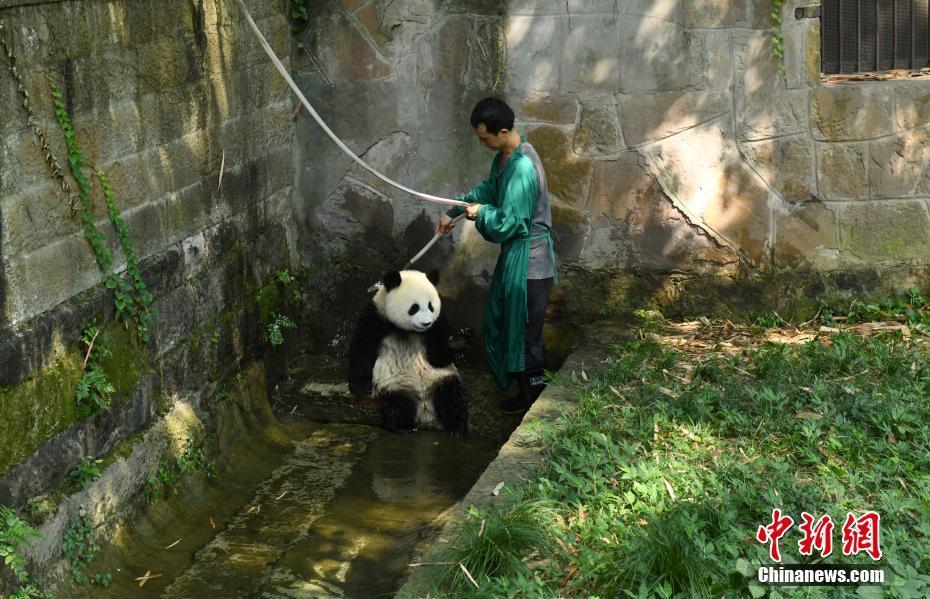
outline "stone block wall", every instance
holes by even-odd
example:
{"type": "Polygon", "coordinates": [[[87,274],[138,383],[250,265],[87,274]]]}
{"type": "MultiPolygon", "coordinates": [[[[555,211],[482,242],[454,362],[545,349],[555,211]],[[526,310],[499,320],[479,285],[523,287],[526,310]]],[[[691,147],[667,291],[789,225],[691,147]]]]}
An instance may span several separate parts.
{"type": "MultiPolygon", "coordinates": [[[[506,2],[399,0],[346,1],[328,4],[309,41],[315,60],[304,63],[304,85],[359,151],[381,156],[389,174],[427,192],[457,195],[485,177],[491,155],[478,148],[466,120],[475,99],[488,95],[502,96],[516,108],[519,129],[537,147],[548,172],[564,284],[555,293],[556,303],[570,312],[594,314],[612,306],[647,301],[682,305],[688,294],[704,297],[716,286],[709,304],[728,305],[737,294],[774,305],[785,297],[785,286],[801,285],[808,296],[841,279],[849,282],[866,269],[873,284],[890,268],[898,274],[881,290],[869,282],[861,290],[896,291],[914,282],[926,284],[928,239],[927,131],[930,126],[930,88],[924,80],[827,84],[820,80],[820,19],[795,17],[795,8],[817,3],[787,0],[781,10],[785,74],[782,79],[772,43],[771,0],[510,0],[506,2]],[[331,41],[352,35],[358,42],[342,46],[331,41]],[[502,36],[499,53],[490,52],[497,35],[502,36]]],[[[395,245],[399,239],[427,241],[429,230],[406,228],[436,211],[354,174],[340,155],[323,164],[315,160],[322,153],[335,154],[313,124],[303,124],[298,135],[303,157],[297,179],[318,239],[337,254],[366,252],[366,264],[401,263],[413,247],[395,245]]],[[[469,285],[486,286],[497,253],[466,224],[455,233],[455,250],[443,244],[436,260],[448,270],[445,292],[455,295],[469,285]]]]}
{"type": "MultiPolygon", "coordinates": [[[[928,194],[920,179],[930,159],[925,149],[930,88],[925,81],[882,81],[829,84],[820,81],[820,19],[795,18],[795,8],[812,2],[787,1],[781,11],[785,74],[781,78],[772,42],[772,3],[767,0],[687,0],[578,2],[515,0],[508,3],[506,31],[510,97],[519,108],[518,121],[547,164],[564,231],[559,257],[568,269],[694,278],[788,280],[803,274],[810,281],[862,270],[911,272],[895,281],[899,288],[923,278],[928,259],[928,194]],[[558,114],[540,109],[541,105],[562,107],[558,114]]],[[[777,305],[777,293],[767,299],[777,305]]],[[[724,292],[714,299],[728,301],[724,292]]]]}
{"type": "MultiPolygon", "coordinates": [[[[0,504],[21,508],[30,497],[52,490],[83,456],[103,456],[134,435],[150,429],[181,400],[200,409],[244,363],[262,356],[261,320],[269,307],[257,305],[256,291],[266,287],[279,269],[296,267],[297,233],[291,218],[294,174],[292,103],[289,90],[266,58],[235,3],[225,0],[186,0],[28,1],[0,1],[4,39],[10,47],[37,121],[30,124],[6,55],[0,56],[0,504]],[[92,169],[98,167],[108,175],[156,311],[151,342],[133,339],[114,318],[113,298],[82,229],[80,213],[75,215],[33,137],[33,125],[43,131],[58,162],[67,170],[64,138],[54,115],[47,73],[56,81],[87,164],[84,170],[93,183],[94,220],[107,236],[117,270],[127,267],[92,169]],[[96,417],[78,419],[73,398],[83,359],[82,331],[93,322],[108,334],[114,355],[104,367],[117,389],[112,410],[96,417]]],[[[278,54],[286,59],[291,41],[286,0],[246,0],[249,10],[278,54]]],[[[113,513],[94,513],[101,520],[113,513]]]]}
{"type": "MultiPolygon", "coordinates": [[[[492,154],[477,143],[468,121],[473,103],[490,93],[504,93],[506,65],[502,58],[502,3],[495,0],[343,0],[311,3],[312,20],[304,39],[305,48],[292,56],[298,83],[327,124],[362,158],[393,179],[420,191],[450,198],[462,193],[485,177],[492,154]]],[[[348,333],[368,297],[364,290],[387,269],[400,267],[432,238],[434,221],[445,208],[417,200],[378,181],[342,154],[305,111],[299,117],[297,133],[296,214],[301,231],[301,257],[310,267],[316,309],[327,316],[318,320],[318,339],[344,350],[348,333]]],[[[443,267],[445,297],[451,297],[455,282],[486,281],[493,267],[494,247],[475,246],[470,250],[480,259],[451,268],[448,260],[462,262],[463,252],[453,252],[452,240],[442,240],[415,268],[443,267]]]]}

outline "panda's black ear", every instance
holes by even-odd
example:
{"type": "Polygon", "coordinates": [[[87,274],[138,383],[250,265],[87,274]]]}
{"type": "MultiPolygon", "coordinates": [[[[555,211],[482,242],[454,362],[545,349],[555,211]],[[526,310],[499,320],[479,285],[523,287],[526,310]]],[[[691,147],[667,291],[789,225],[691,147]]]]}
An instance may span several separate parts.
{"type": "Polygon", "coordinates": [[[430,282],[435,286],[439,284],[440,275],[438,269],[433,269],[427,273],[427,277],[430,282]]]}
{"type": "Polygon", "coordinates": [[[400,286],[401,282],[401,276],[399,271],[389,271],[383,275],[382,282],[386,290],[389,291],[400,286]]]}

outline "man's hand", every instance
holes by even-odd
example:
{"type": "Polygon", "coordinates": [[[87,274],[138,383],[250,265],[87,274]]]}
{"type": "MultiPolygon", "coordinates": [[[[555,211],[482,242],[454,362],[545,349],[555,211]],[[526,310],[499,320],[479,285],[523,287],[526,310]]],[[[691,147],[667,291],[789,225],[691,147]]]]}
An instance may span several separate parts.
{"type": "Polygon", "coordinates": [[[444,235],[448,234],[455,226],[455,225],[451,218],[443,214],[439,219],[436,224],[435,233],[439,234],[444,235]]]}
{"type": "Polygon", "coordinates": [[[467,220],[475,221],[479,212],[483,205],[481,204],[471,204],[465,208],[465,212],[467,220]]]}

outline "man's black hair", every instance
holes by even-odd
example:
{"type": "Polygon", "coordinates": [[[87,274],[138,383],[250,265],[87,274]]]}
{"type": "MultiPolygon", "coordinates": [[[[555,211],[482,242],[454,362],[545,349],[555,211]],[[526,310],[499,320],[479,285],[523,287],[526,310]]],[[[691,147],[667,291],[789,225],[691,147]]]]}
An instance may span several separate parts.
{"type": "Polygon", "coordinates": [[[488,133],[495,134],[499,133],[503,129],[513,130],[515,117],[513,111],[505,102],[496,98],[490,97],[482,100],[477,103],[474,108],[471,115],[471,124],[473,128],[477,128],[479,124],[484,123],[488,133]]]}

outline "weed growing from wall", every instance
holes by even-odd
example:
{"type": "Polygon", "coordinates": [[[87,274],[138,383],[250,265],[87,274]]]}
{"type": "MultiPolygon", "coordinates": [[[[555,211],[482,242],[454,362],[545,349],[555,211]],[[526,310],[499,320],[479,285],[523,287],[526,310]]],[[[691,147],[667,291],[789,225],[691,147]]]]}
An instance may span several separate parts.
{"type": "Polygon", "coordinates": [[[71,576],[75,583],[83,586],[99,576],[89,577],[85,569],[93,560],[99,552],[100,548],[98,537],[90,518],[85,515],[81,515],[64,534],[62,544],[62,554],[69,562],[71,566],[71,576]]]}
{"type": "Polygon", "coordinates": [[[102,472],[101,468],[103,463],[103,459],[95,459],[86,457],[81,460],[69,474],[68,479],[69,483],[75,488],[81,490],[86,488],[94,481],[101,476],[102,472]]]}
{"type": "Polygon", "coordinates": [[[0,558],[3,558],[4,565],[12,572],[19,588],[11,595],[9,599],[25,599],[31,597],[37,597],[43,595],[31,581],[26,568],[26,560],[19,552],[19,546],[28,545],[32,540],[40,538],[39,533],[25,522],[18,517],[7,506],[0,506],[0,558]]]}
{"type": "Polygon", "coordinates": [[[115,388],[108,379],[103,369],[98,363],[99,359],[110,353],[103,340],[99,338],[100,332],[96,326],[91,325],[84,331],[82,340],[86,348],[84,364],[85,369],[75,392],[75,400],[78,405],[78,414],[81,418],[110,410],[111,405],[111,397],[115,392],[115,388]]]}
{"type": "Polygon", "coordinates": [[[96,167],[95,172],[102,186],[109,217],[117,232],[123,252],[127,261],[126,271],[129,281],[119,278],[118,283],[118,288],[114,290],[117,308],[119,312],[121,302],[124,310],[135,310],[131,315],[136,325],[140,338],[147,343],[149,339],[149,332],[154,324],[153,297],[142,278],[128,229],[122,217],[115,204],[115,196],[108,178],[100,169],[96,167]]]}
{"type": "Polygon", "coordinates": [[[274,348],[284,343],[284,329],[297,329],[297,325],[289,316],[282,314],[279,307],[282,302],[282,298],[287,295],[296,302],[302,301],[300,277],[291,274],[288,269],[279,270],[270,282],[257,291],[255,295],[259,310],[264,340],[274,348]]]}
{"type": "Polygon", "coordinates": [[[146,343],[149,339],[149,332],[153,324],[152,297],[148,291],[139,271],[128,229],[115,205],[115,197],[108,179],[98,168],[94,171],[103,188],[110,218],[116,230],[127,261],[128,281],[114,272],[112,256],[108,246],[108,239],[95,224],[90,182],[83,171],[86,160],[78,145],[72,123],[64,105],[63,97],[50,75],[48,81],[51,88],[55,115],[65,139],[69,164],[73,176],[78,185],[84,235],[93,249],[98,266],[104,274],[107,288],[112,290],[118,319],[127,324],[134,323],[141,339],[146,343]]]}
{"type": "MultiPolygon", "coordinates": [[[[296,37],[305,28],[309,21],[309,15],[305,0],[291,0],[291,9],[290,13],[292,24],[292,32],[296,37]]],[[[304,45],[302,41],[298,41],[297,46],[302,49],[304,45]]]]}
{"type": "Polygon", "coordinates": [[[781,80],[786,83],[786,69],[784,59],[784,42],[781,30],[782,19],[781,18],[781,10],[784,0],[772,0],[772,10],[771,15],[776,24],[771,28],[773,47],[773,53],[777,60],[777,66],[779,74],[781,80]]]}
{"type": "Polygon", "coordinates": [[[190,476],[202,473],[209,479],[216,478],[217,464],[208,447],[215,443],[215,439],[211,436],[205,436],[195,435],[187,440],[184,451],[173,462],[166,460],[161,460],[156,471],[148,480],[141,492],[149,503],[155,503],[160,499],[171,495],[176,496],[180,493],[179,475],[190,476]]]}
{"type": "Polygon", "coordinates": [[[275,347],[284,343],[283,330],[297,327],[296,323],[288,317],[274,312],[272,321],[266,326],[265,337],[269,344],[275,347]]]}

